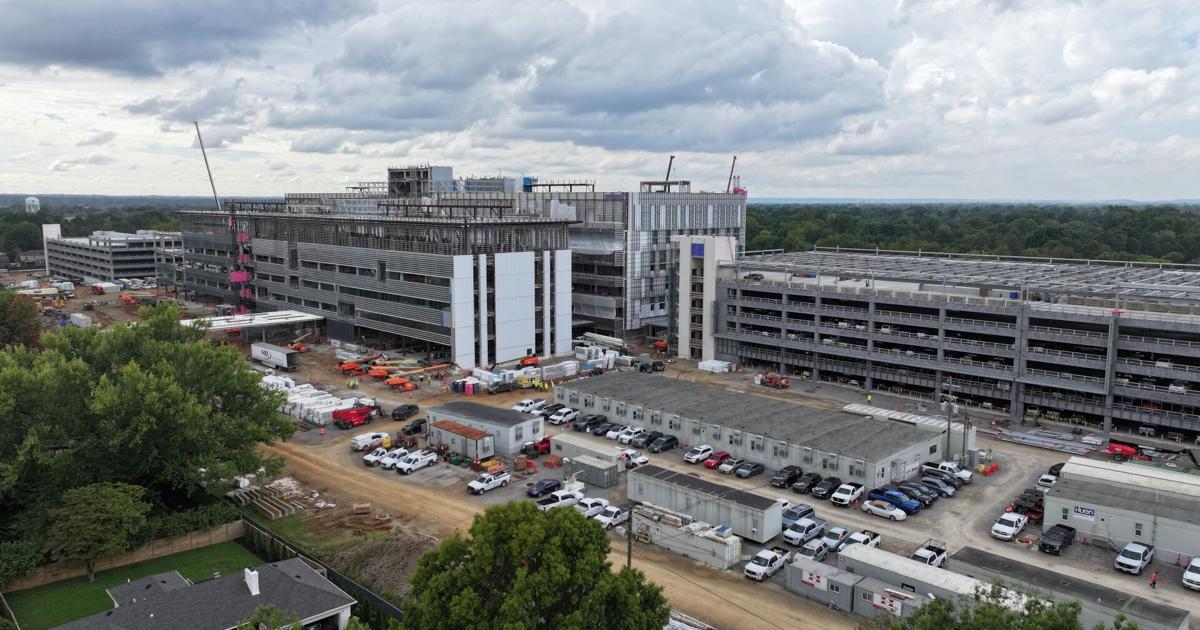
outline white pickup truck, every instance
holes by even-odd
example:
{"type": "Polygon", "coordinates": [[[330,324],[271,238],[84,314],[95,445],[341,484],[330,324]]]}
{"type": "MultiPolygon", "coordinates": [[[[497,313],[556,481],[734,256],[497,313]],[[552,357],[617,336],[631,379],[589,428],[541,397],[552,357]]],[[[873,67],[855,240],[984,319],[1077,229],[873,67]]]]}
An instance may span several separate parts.
{"type": "Polygon", "coordinates": [[[627,522],[630,517],[630,511],[627,509],[610,505],[598,514],[592,517],[597,521],[606,529],[611,529],[617,525],[627,522]]]}
{"type": "Polygon", "coordinates": [[[400,474],[410,474],[421,468],[434,465],[437,459],[437,454],[433,451],[423,450],[408,454],[396,463],[395,468],[400,474]]]}
{"type": "Polygon", "coordinates": [[[470,493],[480,495],[490,490],[500,487],[505,487],[511,479],[511,473],[507,470],[503,470],[493,473],[483,472],[468,484],[467,488],[470,493]]]}
{"type": "Polygon", "coordinates": [[[555,508],[571,506],[577,504],[579,500],[583,498],[582,492],[569,490],[558,490],[541,499],[536,502],[537,509],[542,512],[547,512],[555,508]]]}
{"type": "Polygon", "coordinates": [[[378,447],[367,454],[363,456],[363,464],[369,467],[379,465],[384,457],[388,454],[388,450],[382,447],[378,447]]]}
{"type": "Polygon", "coordinates": [[[1136,575],[1140,575],[1147,566],[1154,560],[1154,546],[1132,541],[1124,547],[1114,560],[1114,568],[1118,570],[1136,575]]]}
{"type": "Polygon", "coordinates": [[[771,549],[762,549],[745,565],[744,574],[747,578],[760,582],[782,569],[791,558],[791,553],[784,549],[779,547],[771,549]]]}
{"type": "Polygon", "coordinates": [[[833,493],[830,498],[831,503],[844,507],[852,504],[863,496],[865,490],[862,484],[851,482],[847,482],[838,487],[833,493]]]}
{"type": "Polygon", "coordinates": [[[910,555],[910,559],[935,567],[943,567],[947,556],[946,543],[929,539],[920,547],[910,555]]]}
{"type": "Polygon", "coordinates": [[[924,462],[921,467],[923,471],[939,471],[951,475],[965,483],[970,483],[973,479],[973,473],[960,467],[956,463],[944,461],[942,462],[924,462]]]}
{"type": "Polygon", "coordinates": [[[396,464],[410,453],[406,448],[397,448],[390,451],[383,457],[379,461],[380,466],[385,470],[391,470],[395,468],[396,464]]]}

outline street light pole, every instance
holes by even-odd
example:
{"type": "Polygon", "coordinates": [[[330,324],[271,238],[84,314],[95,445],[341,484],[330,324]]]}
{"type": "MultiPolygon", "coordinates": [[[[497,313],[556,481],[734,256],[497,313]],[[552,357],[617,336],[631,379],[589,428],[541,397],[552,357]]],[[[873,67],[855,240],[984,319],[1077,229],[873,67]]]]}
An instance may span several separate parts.
{"type": "Polygon", "coordinates": [[[949,383],[942,383],[939,388],[940,406],[947,422],[945,459],[949,460],[951,451],[952,417],[957,407],[956,403],[957,397],[947,393],[956,386],[949,383]]]}

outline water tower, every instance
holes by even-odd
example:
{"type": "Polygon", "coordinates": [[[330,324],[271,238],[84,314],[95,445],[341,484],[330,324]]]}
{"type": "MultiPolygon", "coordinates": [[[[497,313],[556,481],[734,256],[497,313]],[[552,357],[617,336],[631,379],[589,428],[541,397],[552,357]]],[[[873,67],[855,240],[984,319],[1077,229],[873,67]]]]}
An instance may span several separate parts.
{"type": "Polygon", "coordinates": [[[38,198],[34,197],[27,197],[25,200],[25,210],[27,214],[37,214],[40,210],[40,202],[38,198]]]}

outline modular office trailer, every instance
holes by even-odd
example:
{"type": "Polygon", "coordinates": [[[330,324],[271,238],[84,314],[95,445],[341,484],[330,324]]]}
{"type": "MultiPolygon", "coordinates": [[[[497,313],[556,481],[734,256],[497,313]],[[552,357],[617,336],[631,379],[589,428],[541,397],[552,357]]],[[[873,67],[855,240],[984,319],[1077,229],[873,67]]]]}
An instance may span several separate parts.
{"type": "Polygon", "coordinates": [[[1200,295],[1189,288],[1200,282],[1200,266],[920,253],[817,249],[810,252],[745,256],[718,265],[716,282],[694,283],[697,303],[710,304],[714,325],[694,331],[701,336],[711,329],[713,354],[699,358],[722,360],[862,388],[931,397],[949,393],[961,404],[1007,413],[1016,418],[1080,419],[1109,431],[1114,424],[1133,429],[1146,425],[1164,431],[1200,429],[1200,295]]]}
{"type": "Polygon", "coordinates": [[[646,465],[628,472],[627,493],[630,500],[649,504],[691,516],[697,520],[716,525],[730,526],[734,534],[758,543],[765,543],[782,532],[782,505],[776,500],[708,481],[701,478],[651,465],[646,465]]]}
{"type": "Polygon", "coordinates": [[[917,428],[904,422],[866,418],[857,414],[824,411],[771,398],[636,372],[621,372],[559,384],[555,391],[556,401],[588,413],[604,414],[614,421],[676,435],[684,448],[703,443],[776,470],[790,464],[826,476],[836,476],[871,488],[915,476],[922,461],[941,460],[945,445],[944,434],[917,428]]]}
{"type": "Polygon", "coordinates": [[[494,437],[496,454],[508,458],[512,458],[521,453],[522,446],[525,442],[538,441],[543,437],[543,418],[511,410],[467,401],[453,401],[428,409],[427,414],[429,421],[450,420],[460,424],[474,428],[494,437]]]}

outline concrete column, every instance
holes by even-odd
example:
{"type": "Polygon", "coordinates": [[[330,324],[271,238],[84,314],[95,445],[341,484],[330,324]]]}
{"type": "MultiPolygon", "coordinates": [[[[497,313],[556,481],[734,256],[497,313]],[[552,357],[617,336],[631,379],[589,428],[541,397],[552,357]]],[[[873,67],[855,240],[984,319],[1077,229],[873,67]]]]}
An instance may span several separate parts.
{"type": "Polygon", "coordinates": [[[480,254],[477,259],[478,287],[479,302],[478,307],[478,323],[477,330],[479,349],[479,365],[486,368],[490,363],[488,356],[488,320],[487,295],[488,289],[487,266],[487,255],[480,254]]]}
{"type": "Polygon", "coordinates": [[[1014,360],[1013,380],[1010,384],[1010,417],[1016,419],[1024,418],[1024,385],[1018,381],[1026,369],[1026,345],[1030,322],[1029,311],[1027,306],[1023,304],[1017,318],[1014,345],[1016,353],[1014,360]]]}
{"type": "Polygon", "coordinates": [[[811,379],[815,382],[819,380],[820,372],[819,368],[821,341],[822,334],[820,331],[820,327],[822,319],[821,315],[822,299],[822,295],[818,294],[815,297],[814,322],[815,327],[814,338],[814,349],[812,353],[813,365],[811,379]]]}
{"type": "Polygon", "coordinates": [[[542,292],[542,310],[543,314],[542,321],[542,357],[549,358],[553,353],[553,330],[551,316],[551,295],[554,289],[551,280],[551,254],[548,250],[542,252],[542,276],[541,280],[542,292]]]}
{"type": "Polygon", "coordinates": [[[1118,352],[1118,346],[1120,331],[1119,314],[1113,313],[1109,322],[1109,336],[1106,359],[1105,394],[1103,421],[1103,431],[1106,437],[1111,433],[1114,397],[1113,387],[1115,379],[1115,364],[1118,352]]]}

